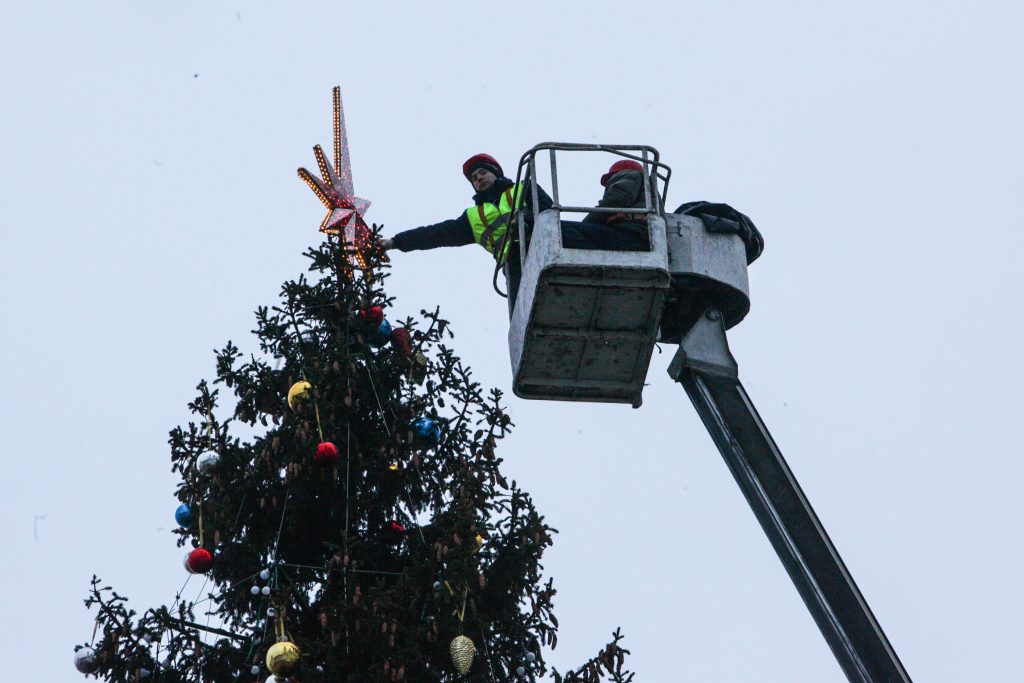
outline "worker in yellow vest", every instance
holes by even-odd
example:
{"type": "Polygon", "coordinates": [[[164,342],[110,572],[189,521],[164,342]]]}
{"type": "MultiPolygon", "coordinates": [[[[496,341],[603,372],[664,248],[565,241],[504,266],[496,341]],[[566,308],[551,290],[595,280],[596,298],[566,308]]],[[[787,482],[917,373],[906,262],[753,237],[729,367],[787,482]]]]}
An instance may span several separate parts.
{"type": "MultiPolygon", "coordinates": [[[[454,247],[476,243],[488,251],[505,268],[511,309],[514,305],[521,274],[518,249],[511,248],[513,239],[504,239],[514,209],[527,208],[525,215],[528,224],[532,223],[531,198],[528,185],[524,182],[518,185],[504,175],[501,166],[493,156],[481,153],[470,157],[463,165],[463,174],[475,190],[473,205],[452,219],[400,232],[382,242],[384,249],[397,249],[404,252],[442,247],[454,247]]],[[[539,189],[538,213],[551,207],[553,201],[543,189],[539,189]]]]}

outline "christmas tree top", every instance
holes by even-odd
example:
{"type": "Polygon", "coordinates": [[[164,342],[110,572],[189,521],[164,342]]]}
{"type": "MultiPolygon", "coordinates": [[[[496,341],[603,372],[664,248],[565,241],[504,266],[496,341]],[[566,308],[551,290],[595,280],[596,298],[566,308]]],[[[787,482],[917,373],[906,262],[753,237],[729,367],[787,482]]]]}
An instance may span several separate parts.
{"type": "MultiPolygon", "coordinates": [[[[76,648],[78,670],[108,681],[255,681],[334,682],[534,680],[545,673],[544,650],[557,644],[552,581],[543,577],[540,560],[553,534],[525,492],[502,475],[496,448],[512,426],[497,389],[483,390],[447,343],[453,334],[437,308],[399,321],[383,288],[388,266],[376,244],[377,227],[366,226],[361,217],[369,203],[354,198],[337,93],[335,161],[343,180],[323,161],[324,178],[338,196],[317,185],[330,200],[349,213],[336,221],[328,214],[326,242],[308,251],[310,274],[283,284],[278,304],[256,310],[257,348],[245,354],[231,341],[216,353],[216,378],[200,382],[189,408],[195,419],[170,431],[171,468],[180,476],[175,515],[188,578],[172,603],[136,613],[121,595],[95,578],[86,605],[97,610],[93,640],[76,648]]],[[[630,680],[616,638],[597,658],[557,681],[630,680]]]]}

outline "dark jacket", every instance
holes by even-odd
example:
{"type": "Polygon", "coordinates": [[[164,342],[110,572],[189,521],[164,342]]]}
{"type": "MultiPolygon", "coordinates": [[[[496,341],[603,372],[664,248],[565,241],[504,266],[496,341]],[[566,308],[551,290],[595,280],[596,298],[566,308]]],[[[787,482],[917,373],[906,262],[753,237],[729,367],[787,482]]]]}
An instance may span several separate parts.
{"type": "MultiPolygon", "coordinates": [[[[474,236],[465,209],[458,217],[437,223],[408,230],[398,233],[392,238],[397,249],[404,252],[442,247],[455,247],[474,243],[474,236]]],[[[490,203],[497,205],[503,192],[508,188],[514,187],[515,183],[506,177],[499,177],[489,190],[475,194],[473,198],[475,205],[490,203]]],[[[538,188],[539,210],[544,211],[552,206],[552,200],[542,188],[538,188]]],[[[528,183],[523,185],[526,191],[525,206],[530,207],[532,203],[532,198],[528,183]]],[[[532,224],[532,212],[526,214],[527,224],[532,224]]]]}
{"type": "Polygon", "coordinates": [[[706,230],[713,233],[726,233],[738,235],[745,243],[747,261],[748,265],[758,258],[764,250],[764,244],[763,237],[749,217],[726,204],[703,201],[696,201],[681,204],[674,213],[690,215],[700,217],[706,230]]]}
{"type": "MultiPolygon", "coordinates": [[[[599,207],[634,208],[642,210],[646,207],[644,192],[644,183],[642,171],[628,170],[619,172],[610,178],[602,198],[598,203],[599,207]]],[[[587,214],[583,221],[593,223],[615,223],[624,219],[621,215],[609,213],[592,212],[587,214]]]]}
{"type": "MultiPolygon", "coordinates": [[[[583,220],[583,224],[600,224],[617,232],[625,239],[634,241],[633,247],[609,246],[608,238],[613,236],[592,232],[582,234],[595,248],[610,249],[649,249],[649,230],[646,216],[642,214],[633,214],[628,212],[608,213],[592,212],[587,214],[583,220]]],[[[644,191],[644,179],[642,171],[628,170],[617,173],[610,178],[602,198],[598,203],[599,207],[634,209],[643,210],[646,206],[644,191]]],[[[611,244],[619,244],[619,239],[613,239],[611,244]]]]}

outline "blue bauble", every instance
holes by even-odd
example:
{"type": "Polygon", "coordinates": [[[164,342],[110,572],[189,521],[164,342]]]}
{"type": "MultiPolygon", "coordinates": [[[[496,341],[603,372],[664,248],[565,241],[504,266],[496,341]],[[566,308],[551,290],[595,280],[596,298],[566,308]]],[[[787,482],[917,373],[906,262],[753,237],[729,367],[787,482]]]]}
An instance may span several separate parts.
{"type": "Polygon", "coordinates": [[[388,343],[391,337],[392,329],[388,321],[385,318],[381,323],[375,332],[370,336],[369,341],[370,344],[376,347],[381,347],[388,343]]]}
{"type": "Polygon", "coordinates": [[[428,447],[436,446],[441,441],[441,429],[437,422],[431,418],[423,416],[416,419],[413,423],[413,430],[418,442],[428,447]]]}
{"type": "Polygon", "coordinates": [[[187,503],[183,503],[176,508],[175,519],[179,526],[183,528],[189,528],[194,524],[195,520],[192,508],[187,503]]]}

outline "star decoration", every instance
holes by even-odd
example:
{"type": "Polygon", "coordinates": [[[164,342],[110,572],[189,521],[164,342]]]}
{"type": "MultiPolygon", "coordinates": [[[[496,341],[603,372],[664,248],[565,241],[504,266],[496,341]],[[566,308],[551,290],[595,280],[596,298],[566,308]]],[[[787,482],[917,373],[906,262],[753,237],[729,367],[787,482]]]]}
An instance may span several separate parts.
{"type": "Polygon", "coordinates": [[[343,234],[345,243],[355,250],[355,258],[361,267],[365,267],[365,262],[360,252],[372,243],[372,234],[363,217],[372,203],[368,200],[355,196],[344,117],[339,87],[333,87],[334,165],[327,160],[320,145],[315,145],[313,149],[322,180],[315,177],[304,168],[298,168],[298,175],[313,191],[328,210],[320,226],[320,231],[332,235],[343,234]]]}

